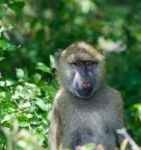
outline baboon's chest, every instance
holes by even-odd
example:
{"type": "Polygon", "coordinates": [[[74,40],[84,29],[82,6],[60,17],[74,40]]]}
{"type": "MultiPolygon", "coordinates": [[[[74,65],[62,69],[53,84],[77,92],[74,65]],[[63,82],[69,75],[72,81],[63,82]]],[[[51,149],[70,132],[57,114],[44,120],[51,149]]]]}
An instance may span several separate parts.
{"type": "Polygon", "coordinates": [[[70,141],[72,142],[72,145],[77,145],[75,146],[87,144],[89,143],[102,144],[105,146],[105,150],[113,150],[116,144],[116,140],[115,138],[113,126],[111,124],[113,123],[107,120],[107,122],[106,123],[103,119],[105,118],[101,118],[97,117],[100,115],[98,113],[86,114],[81,113],[81,118],[78,114],[78,117],[76,114],[71,118],[69,118],[68,122],[65,123],[64,133],[64,137],[71,137],[70,141]],[[66,135],[66,133],[70,133],[70,135],[66,135]],[[69,132],[66,131],[70,130],[69,131],[69,132]]]}
{"type": "Polygon", "coordinates": [[[113,119],[117,118],[113,116],[116,114],[111,114],[109,110],[106,107],[102,109],[96,108],[92,106],[85,108],[83,105],[79,110],[76,105],[74,108],[74,106],[70,107],[70,105],[68,110],[67,107],[64,108],[66,112],[65,115],[62,111],[62,120],[61,120],[63,128],[63,137],[65,137],[64,142],[66,139],[70,139],[70,141],[74,141],[72,145],[82,145],[88,143],[92,143],[101,144],[101,143],[107,147],[109,148],[105,150],[111,150],[111,146],[114,150],[114,146],[116,145],[116,141],[114,133],[114,124],[115,120],[113,119]],[[107,139],[111,139],[109,140],[107,142],[107,139]]]}
{"type": "Polygon", "coordinates": [[[82,130],[81,133],[84,132],[84,136],[86,133],[85,133],[88,129],[89,133],[90,134],[97,133],[106,132],[108,133],[110,128],[113,128],[114,120],[114,114],[110,114],[106,108],[105,110],[95,109],[97,110],[90,108],[91,110],[80,108],[82,109],[77,110],[77,108],[73,107],[72,108],[68,108],[70,109],[65,111],[67,112],[66,114],[62,114],[62,119],[61,121],[66,130],[70,130],[68,129],[75,130],[82,130]],[[66,119],[63,119],[64,118],[66,119]]]}

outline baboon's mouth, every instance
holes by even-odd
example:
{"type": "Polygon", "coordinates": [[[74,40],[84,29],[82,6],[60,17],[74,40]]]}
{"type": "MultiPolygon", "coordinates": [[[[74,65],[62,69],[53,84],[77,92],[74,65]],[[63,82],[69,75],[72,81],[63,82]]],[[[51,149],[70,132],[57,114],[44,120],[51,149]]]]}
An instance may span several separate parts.
{"type": "Polygon", "coordinates": [[[93,92],[93,88],[92,87],[86,88],[79,88],[77,84],[76,87],[77,87],[76,92],[77,96],[81,98],[87,98],[91,96],[93,92]]]}
{"type": "Polygon", "coordinates": [[[77,92],[80,97],[85,98],[90,97],[92,95],[92,91],[94,91],[90,88],[84,88],[78,91],[77,92]]]}

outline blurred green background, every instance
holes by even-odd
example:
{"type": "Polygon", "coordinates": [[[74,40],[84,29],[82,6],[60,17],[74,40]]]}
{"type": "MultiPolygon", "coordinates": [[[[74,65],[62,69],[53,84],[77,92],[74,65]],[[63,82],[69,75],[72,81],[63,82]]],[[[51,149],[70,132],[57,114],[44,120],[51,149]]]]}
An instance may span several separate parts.
{"type": "Polygon", "coordinates": [[[97,48],[103,50],[107,58],[107,63],[106,67],[107,71],[107,82],[121,92],[125,105],[125,110],[124,112],[126,125],[129,132],[137,143],[141,145],[141,0],[95,0],[55,0],[0,0],[0,150],[35,150],[48,149],[48,130],[50,117],[50,113],[54,96],[58,87],[54,79],[53,60],[53,55],[56,50],[60,48],[64,49],[71,43],[81,40],[89,42],[97,48]]]}

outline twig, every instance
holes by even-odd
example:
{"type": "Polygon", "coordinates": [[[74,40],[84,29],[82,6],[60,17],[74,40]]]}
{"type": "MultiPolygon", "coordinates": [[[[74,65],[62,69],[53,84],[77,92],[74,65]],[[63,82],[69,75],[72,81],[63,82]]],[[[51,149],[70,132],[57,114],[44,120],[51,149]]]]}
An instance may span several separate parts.
{"type": "Polygon", "coordinates": [[[121,128],[123,129],[119,129],[118,128],[117,133],[122,135],[125,139],[127,139],[129,143],[131,146],[131,150],[140,150],[139,146],[135,143],[135,142],[127,132],[125,128],[121,128]]]}

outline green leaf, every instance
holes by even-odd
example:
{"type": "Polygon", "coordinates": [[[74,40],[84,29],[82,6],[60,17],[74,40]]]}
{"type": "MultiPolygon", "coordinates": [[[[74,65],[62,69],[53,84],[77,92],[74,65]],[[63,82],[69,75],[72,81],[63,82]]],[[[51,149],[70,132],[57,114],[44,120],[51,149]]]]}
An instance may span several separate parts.
{"type": "Polygon", "coordinates": [[[2,124],[6,122],[11,122],[13,120],[13,116],[15,115],[11,114],[8,114],[6,115],[5,115],[3,119],[1,121],[2,124]]]}
{"type": "Polygon", "coordinates": [[[39,70],[40,70],[44,72],[51,73],[51,71],[49,67],[47,67],[44,63],[38,62],[40,63],[37,63],[36,69],[39,70]]]}
{"type": "Polygon", "coordinates": [[[4,40],[0,40],[0,48],[6,51],[15,51],[16,50],[16,46],[12,44],[11,44],[8,42],[4,40]]]}
{"type": "Polygon", "coordinates": [[[4,60],[6,58],[4,57],[0,57],[0,61],[4,60]]]}
{"type": "Polygon", "coordinates": [[[41,75],[37,73],[36,72],[33,76],[33,78],[36,84],[37,83],[41,80],[41,75]]]}
{"type": "Polygon", "coordinates": [[[44,111],[47,111],[48,109],[48,105],[44,103],[44,101],[40,99],[36,99],[38,100],[34,103],[38,106],[39,106],[40,109],[44,111]]]}
{"type": "Polygon", "coordinates": [[[5,81],[0,81],[0,87],[5,87],[6,83],[5,81]]]}
{"type": "Polygon", "coordinates": [[[22,69],[18,68],[16,70],[16,74],[19,80],[22,80],[24,77],[24,71],[22,69]]]}
{"type": "Polygon", "coordinates": [[[5,86],[11,86],[15,84],[15,82],[11,80],[5,80],[5,86]]]}

